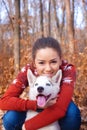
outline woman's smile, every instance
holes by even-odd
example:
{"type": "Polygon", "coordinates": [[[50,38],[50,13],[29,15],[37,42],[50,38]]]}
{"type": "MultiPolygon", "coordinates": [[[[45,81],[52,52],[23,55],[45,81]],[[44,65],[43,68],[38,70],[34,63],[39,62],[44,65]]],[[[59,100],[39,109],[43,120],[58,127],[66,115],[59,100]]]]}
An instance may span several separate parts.
{"type": "Polygon", "coordinates": [[[48,77],[51,77],[55,74],[51,73],[45,73],[41,74],[44,75],[48,77]]]}

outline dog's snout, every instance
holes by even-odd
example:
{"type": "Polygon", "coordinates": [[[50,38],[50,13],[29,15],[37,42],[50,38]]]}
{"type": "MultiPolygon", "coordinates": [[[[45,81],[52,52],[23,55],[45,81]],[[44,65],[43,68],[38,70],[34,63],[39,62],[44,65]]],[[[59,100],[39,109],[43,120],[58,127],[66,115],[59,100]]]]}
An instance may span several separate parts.
{"type": "Polygon", "coordinates": [[[42,93],[44,90],[45,89],[41,86],[40,86],[37,88],[38,92],[42,93]]]}

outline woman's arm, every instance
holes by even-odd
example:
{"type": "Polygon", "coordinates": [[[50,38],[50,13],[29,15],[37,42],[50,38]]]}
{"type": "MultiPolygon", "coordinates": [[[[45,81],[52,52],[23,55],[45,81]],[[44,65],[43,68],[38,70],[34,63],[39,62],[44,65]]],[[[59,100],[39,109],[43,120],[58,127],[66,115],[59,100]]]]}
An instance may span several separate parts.
{"type": "Polygon", "coordinates": [[[20,98],[19,95],[20,97],[20,95],[28,85],[27,78],[27,69],[30,68],[30,65],[25,66],[27,67],[22,68],[21,72],[20,72],[16,78],[9,87],[8,89],[0,100],[0,109],[5,110],[10,110],[25,111],[30,109],[35,110],[36,110],[36,101],[25,100],[20,98]]]}
{"type": "Polygon", "coordinates": [[[58,101],[54,105],[47,108],[42,112],[38,114],[38,115],[31,119],[25,122],[25,126],[26,130],[35,130],[50,124],[51,123],[65,116],[67,109],[69,104],[72,99],[74,87],[76,76],[76,71],[74,66],[73,65],[69,65],[67,64],[63,66],[61,66],[61,68],[63,72],[63,77],[61,86],[61,90],[60,94],[58,98],[58,101]]]}

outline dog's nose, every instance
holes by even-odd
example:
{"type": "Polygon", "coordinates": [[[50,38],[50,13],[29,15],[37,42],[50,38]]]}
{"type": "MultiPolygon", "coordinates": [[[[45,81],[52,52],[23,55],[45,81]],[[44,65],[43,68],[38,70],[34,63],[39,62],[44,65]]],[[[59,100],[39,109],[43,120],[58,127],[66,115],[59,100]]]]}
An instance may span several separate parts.
{"type": "Polygon", "coordinates": [[[41,86],[40,85],[37,89],[39,93],[42,93],[44,90],[45,89],[41,86]]]}

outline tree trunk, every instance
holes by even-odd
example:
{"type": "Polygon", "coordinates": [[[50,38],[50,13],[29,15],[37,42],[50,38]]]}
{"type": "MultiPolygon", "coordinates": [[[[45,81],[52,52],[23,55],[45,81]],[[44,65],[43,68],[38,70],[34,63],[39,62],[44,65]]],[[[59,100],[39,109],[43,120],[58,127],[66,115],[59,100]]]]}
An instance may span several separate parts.
{"type": "Polygon", "coordinates": [[[85,22],[85,33],[84,37],[85,41],[85,46],[87,46],[87,5],[86,1],[82,1],[83,9],[83,13],[84,19],[83,19],[85,22]]]}
{"type": "Polygon", "coordinates": [[[49,6],[48,19],[48,36],[51,36],[51,13],[50,15],[51,11],[51,0],[49,0],[49,6]]]}
{"type": "Polygon", "coordinates": [[[43,22],[43,7],[42,0],[40,0],[40,21],[41,33],[42,38],[44,35],[43,22]]]}
{"type": "Polygon", "coordinates": [[[66,14],[66,27],[67,31],[66,29],[67,33],[67,39],[69,46],[69,50],[71,54],[74,53],[74,42],[73,44],[74,37],[73,28],[73,24],[71,12],[70,5],[70,0],[65,0],[66,14]]]}
{"type": "Polygon", "coordinates": [[[24,21],[25,26],[24,31],[24,38],[26,39],[28,35],[28,0],[23,0],[24,8],[24,15],[25,23],[24,21]]]}
{"type": "Polygon", "coordinates": [[[57,30],[57,36],[59,43],[60,41],[60,29],[59,20],[57,16],[56,5],[56,1],[54,0],[52,0],[52,2],[54,10],[54,15],[56,24],[57,30]]]}
{"type": "Polygon", "coordinates": [[[15,17],[13,22],[14,28],[14,42],[13,40],[14,46],[14,64],[15,74],[18,73],[20,66],[20,28],[19,24],[20,14],[20,0],[16,0],[15,3],[15,17]]]}

